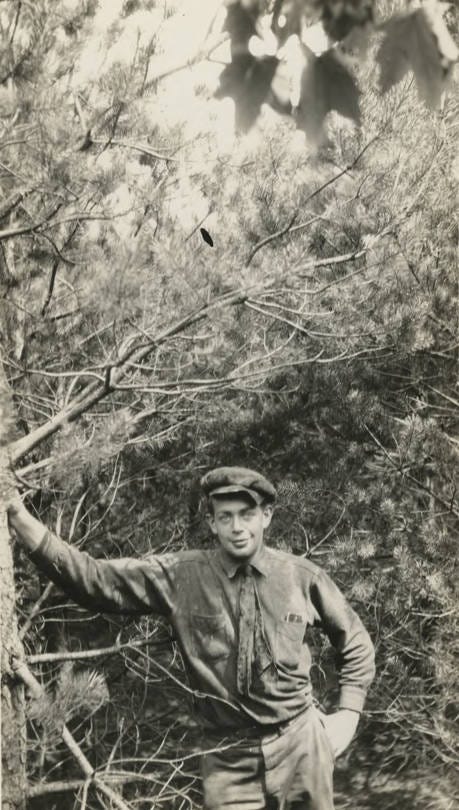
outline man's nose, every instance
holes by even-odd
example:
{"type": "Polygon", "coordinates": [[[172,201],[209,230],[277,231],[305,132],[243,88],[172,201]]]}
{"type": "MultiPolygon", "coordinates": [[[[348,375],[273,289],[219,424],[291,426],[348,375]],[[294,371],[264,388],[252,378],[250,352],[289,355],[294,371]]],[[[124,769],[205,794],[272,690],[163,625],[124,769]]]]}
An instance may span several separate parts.
{"type": "Polygon", "coordinates": [[[243,529],[243,527],[240,519],[237,515],[233,517],[232,526],[232,532],[236,534],[236,533],[240,533],[243,529]]]}

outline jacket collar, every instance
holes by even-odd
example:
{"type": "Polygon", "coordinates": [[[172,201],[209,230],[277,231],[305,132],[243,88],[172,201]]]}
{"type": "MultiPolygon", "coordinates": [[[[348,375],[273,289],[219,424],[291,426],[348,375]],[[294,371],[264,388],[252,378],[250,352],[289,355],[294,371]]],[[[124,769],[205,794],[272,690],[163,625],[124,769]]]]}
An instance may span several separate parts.
{"type": "MultiPolygon", "coordinates": [[[[239,568],[245,564],[244,560],[235,560],[225,553],[223,549],[219,548],[217,555],[222,568],[226,574],[230,579],[234,578],[239,568]]],[[[260,574],[266,576],[268,572],[268,557],[267,550],[264,544],[261,547],[250,561],[250,565],[260,574]]]]}

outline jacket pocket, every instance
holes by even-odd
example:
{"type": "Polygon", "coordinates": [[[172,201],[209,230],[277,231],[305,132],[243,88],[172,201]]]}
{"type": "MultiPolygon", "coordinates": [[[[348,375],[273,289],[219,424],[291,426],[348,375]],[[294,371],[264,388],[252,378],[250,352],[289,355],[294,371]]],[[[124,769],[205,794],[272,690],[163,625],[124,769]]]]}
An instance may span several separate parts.
{"type": "Polygon", "coordinates": [[[230,650],[229,637],[225,622],[225,617],[223,613],[219,614],[203,614],[191,613],[190,619],[191,633],[191,646],[194,655],[199,658],[216,660],[228,657],[230,650]]]}
{"type": "Polygon", "coordinates": [[[282,664],[288,667],[295,667],[298,663],[300,656],[306,628],[306,623],[300,622],[289,622],[284,620],[278,622],[276,632],[276,655],[277,663],[282,664]]]}

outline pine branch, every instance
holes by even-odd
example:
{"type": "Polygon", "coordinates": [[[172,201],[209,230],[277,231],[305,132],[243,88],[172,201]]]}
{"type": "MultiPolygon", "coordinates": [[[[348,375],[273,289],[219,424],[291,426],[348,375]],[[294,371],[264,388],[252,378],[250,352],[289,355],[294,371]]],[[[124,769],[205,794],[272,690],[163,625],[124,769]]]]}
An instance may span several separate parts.
{"type": "Polygon", "coordinates": [[[285,347],[294,335],[295,328],[285,343],[265,356],[258,356],[247,361],[228,375],[223,377],[210,379],[204,378],[198,378],[184,379],[177,383],[160,383],[154,386],[135,384],[123,386],[117,386],[116,390],[146,392],[174,396],[188,395],[204,391],[241,390],[250,390],[242,387],[241,383],[247,380],[254,380],[260,377],[267,377],[279,371],[314,364],[333,364],[358,358],[366,360],[377,353],[379,360],[389,355],[380,354],[389,347],[365,347],[350,354],[346,349],[334,355],[323,357],[324,348],[320,349],[317,353],[309,357],[298,360],[288,361],[271,366],[259,367],[253,371],[241,373],[242,367],[250,363],[260,363],[265,361],[285,347]]]}
{"type": "Polygon", "coordinates": [[[298,211],[296,211],[291,218],[286,226],[276,232],[269,235],[256,244],[250,253],[246,261],[246,267],[248,267],[258,251],[266,245],[279,238],[280,238],[288,233],[304,228],[311,224],[319,218],[321,218],[316,216],[306,223],[303,223],[294,227],[294,223],[298,215],[298,211]]]}
{"type": "Polygon", "coordinates": [[[432,488],[420,481],[409,473],[406,469],[402,468],[397,464],[383,445],[366,424],[365,423],[365,428],[378,448],[380,449],[389,463],[403,478],[408,480],[416,486],[424,491],[432,497],[439,503],[446,508],[449,512],[459,519],[459,510],[455,508],[455,502],[453,497],[449,502],[441,496],[434,492],[432,488]]]}
{"type": "MultiPolygon", "coordinates": [[[[355,168],[358,163],[371,146],[378,141],[382,134],[382,132],[376,135],[366,144],[352,161],[335,175],[316,188],[306,199],[302,204],[304,206],[330,186],[355,168]]],[[[290,221],[285,227],[274,233],[267,236],[256,244],[250,253],[246,261],[246,266],[248,267],[256,254],[261,248],[273,241],[287,234],[304,229],[320,218],[320,214],[305,222],[294,226],[294,222],[298,215],[298,211],[296,211],[290,221]]]]}
{"type": "MultiPolygon", "coordinates": [[[[105,783],[97,773],[78,744],[66,725],[62,725],[62,739],[66,746],[77,762],[88,781],[92,783],[105,797],[109,799],[118,810],[130,810],[129,806],[125,803],[121,796],[105,783]]],[[[25,662],[15,658],[13,665],[13,670],[16,675],[27,687],[35,699],[40,701],[44,699],[46,695],[45,690],[33,674],[25,662]]]]}
{"type": "MultiPolygon", "coordinates": [[[[200,307],[179,320],[159,334],[153,336],[145,343],[139,343],[134,335],[127,341],[128,347],[117,360],[104,366],[104,378],[91,372],[92,376],[98,376],[97,381],[89,384],[66,406],[52,418],[25,436],[12,443],[10,449],[12,462],[16,462],[44,440],[48,438],[61,428],[63,424],[74,420],[119,387],[118,384],[125,375],[133,363],[140,363],[155,349],[193,325],[207,318],[218,308],[235,306],[244,302],[248,294],[248,288],[222,294],[209,303],[200,307]]],[[[76,380],[82,374],[77,372],[69,374],[76,380]]],[[[135,386],[126,386],[135,390],[135,386]]]]}
{"type": "MultiPolygon", "coordinates": [[[[83,212],[76,212],[60,219],[51,221],[53,217],[61,207],[63,203],[59,203],[50,213],[37,222],[30,225],[25,225],[0,231],[0,241],[6,240],[21,235],[36,233],[46,237],[46,234],[40,231],[46,224],[48,228],[55,227],[76,222],[89,221],[106,221],[126,215],[130,210],[115,213],[105,214],[94,214],[83,212]]],[[[61,257],[64,261],[68,262],[70,260],[66,260],[61,257]]]]}

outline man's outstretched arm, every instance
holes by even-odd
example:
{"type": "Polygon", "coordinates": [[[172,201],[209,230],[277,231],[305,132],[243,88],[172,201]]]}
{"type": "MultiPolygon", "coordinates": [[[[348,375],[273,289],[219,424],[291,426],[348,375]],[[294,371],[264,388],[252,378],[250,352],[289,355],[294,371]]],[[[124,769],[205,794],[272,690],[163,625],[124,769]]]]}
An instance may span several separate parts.
{"type": "Polygon", "coordinates": [[[22,546],[27,550],[30,558],[44,573],[73,599],[82,606],[100,611],[132,614],[153,613],[168,616],[172,609],[174,586],[173,575],[174,555],[152,557],[147,560],[138,560],[131,558],[112,560],[101,560],[75,548],[54,535],[26,509],[20,500],[16,498],[8,508],[9,523],[22,546]]]}

